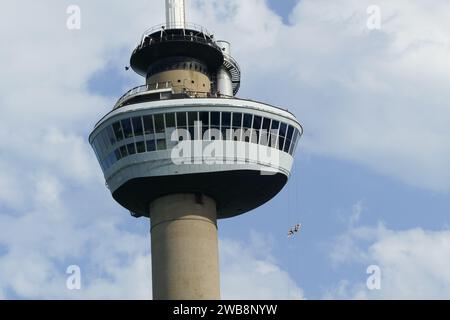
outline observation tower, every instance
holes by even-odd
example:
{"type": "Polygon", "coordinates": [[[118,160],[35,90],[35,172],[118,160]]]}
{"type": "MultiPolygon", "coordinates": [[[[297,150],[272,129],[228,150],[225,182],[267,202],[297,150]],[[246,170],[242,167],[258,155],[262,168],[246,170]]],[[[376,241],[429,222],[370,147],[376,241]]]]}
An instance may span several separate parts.
{"type": "Polygon", "coordinates": [[[135,217],[150,217],[151,236],[153,298],[174,300],[197,299],[220,299],[217,220],[237,216],[259,207],[274,197],[288,181],[295,151],[303,130],[293,114],[281,108],[264,103],[235,97],[240,87],[241,69],[231,54],[231,45],[226,41],[220,41],[203,27],[185,22],[185,0],[166,0],[166,23],[147,30],[131,55],[130,66],[138,74],[145,77],[145,84],[130,90],[119,99],[112,110],[97,123],[89,138],[105,177],[106,183],[114,199],[135,217]]]}

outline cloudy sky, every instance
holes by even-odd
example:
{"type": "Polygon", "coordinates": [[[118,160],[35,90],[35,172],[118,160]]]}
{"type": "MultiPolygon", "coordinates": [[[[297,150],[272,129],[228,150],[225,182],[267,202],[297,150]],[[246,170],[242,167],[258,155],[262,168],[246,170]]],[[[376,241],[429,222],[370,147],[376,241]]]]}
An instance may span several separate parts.
{"type": "MultiPolygon", "coordinates": [[[[436,0],[431,7],[426,0],[188,0],[187,20],[206,26],[219,38],[229,40],[243,71],[241,96],[285,107],[295,113],[305,129],[289,184],[273,201],[245,215],[219,223],[223,298],[323,299],[450,298],[450,78],[450,1],[436,0]],[[366,268],[376,265],[381,273],[381,290],[368,290],[366,268]],[[372,4],[381,10],[381,29],[368,28],[367,21],[374,17],[366,11],[372,4]],[[286,231],[297,222],[303,223],[303,231],[294,239],[286,239],[286,231]]],[[[145,29],[165,21],[163,0],[109,1],[108,0],[3,1],[0,13],[0,106],[2,123],[0,127],[0,299],[99,298],[151,298],[149,220],[133,218],[111,198],[87,138],[92,127],[125,91],[144,82],[138,75],[124,70],[131,52],[145,29]],[[81,290],[68,290],[66,268],[75,264],[81,268],[81,290]],[[68,5],[77,5],[81,11],[81,30],[68,30],[68,5]]]]}

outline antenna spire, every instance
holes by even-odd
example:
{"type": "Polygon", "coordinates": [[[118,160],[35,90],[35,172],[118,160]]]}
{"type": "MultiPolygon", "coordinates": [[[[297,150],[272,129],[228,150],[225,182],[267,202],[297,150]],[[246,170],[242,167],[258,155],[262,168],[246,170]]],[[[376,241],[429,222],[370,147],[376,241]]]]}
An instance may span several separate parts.
{"type": "Polygon", "coordinates": [[[166,0],[166,29],[185,29],[185,0],[166,0]]]}

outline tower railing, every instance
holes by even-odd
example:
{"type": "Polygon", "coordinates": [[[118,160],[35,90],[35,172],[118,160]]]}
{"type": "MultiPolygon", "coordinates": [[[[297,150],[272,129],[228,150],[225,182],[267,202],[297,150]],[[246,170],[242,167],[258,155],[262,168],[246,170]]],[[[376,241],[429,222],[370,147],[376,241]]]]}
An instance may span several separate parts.
{"type": "Polygon", "coordinates": [[[173,84],[169,81],[165,82],[161,82],[143,85],[132,88],[119,98],[114,107],[114,109],[116,109],[122,105],[123,103],[132,98],[138,95],[148,92],[164,89],[171,89],[173,84]]]}
{"type": "Polygon", "coordinates": [[[150,45],[154,43],[165,41],[181,41],[179,40],[192,41],[212,45],[220,50],[219,46],[217,45],[215,40],[213,39],[213,35],[205,28],[199,25],[191,23],[186,23],[178,25],[172,23],[171,25],[164,24],[160,24],[152,27],[145,31],[142,36],[140,42],[137,47],[135,51],[142,48],[150,45]],[[182,33],[178,34],[172,33],[174,32],[169,33],[170,30],[182,30],[182,33]],[[159,35],[155,36],[156,35],[159,31],[159,35]]]}

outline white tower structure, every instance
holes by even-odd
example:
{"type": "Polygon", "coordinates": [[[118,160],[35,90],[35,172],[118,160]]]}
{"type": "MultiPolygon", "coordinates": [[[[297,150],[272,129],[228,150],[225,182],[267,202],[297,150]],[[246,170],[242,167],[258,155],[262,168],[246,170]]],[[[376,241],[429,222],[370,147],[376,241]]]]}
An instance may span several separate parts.
{"type": "Polygon", "coordinates": [[[151,229],[153,299],[220,299],[217,220],[236,216],[257,208],[274,197],[287,183],[293,163],[295,150],[303,131],[295,116],[286,110],[261,102],[235,97],[240,87],[241,73],[239,65],[231,55],[230,43],[217,40],[205,28],[185,23],[185,0],[166,0],[166,23],[147,30],[132,53],[130,63],[133,70],[147,79],[145,84],[130,90],[119,99],[112,110],[97,123],[89,138],[104,174],[108,188],[116,201],[131,212],[132,217],[150,217],[151,229]]]}

